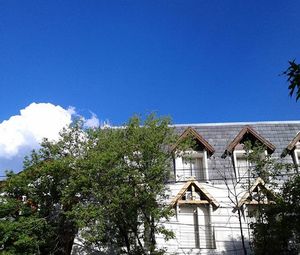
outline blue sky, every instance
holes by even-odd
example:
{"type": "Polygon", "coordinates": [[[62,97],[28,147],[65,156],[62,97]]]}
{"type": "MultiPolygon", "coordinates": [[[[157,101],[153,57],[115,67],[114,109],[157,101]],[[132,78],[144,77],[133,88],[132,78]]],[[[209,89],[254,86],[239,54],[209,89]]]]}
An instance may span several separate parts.
{"type": "Polygon", "coordinates": [[[81,1],[0,1],[0,123],[16,115],[20,115],[20,111],[33,103],[50,103],[67,110],[71,106],[76,108],[76,113],[90,118],[91,112],[101,120],[109,119],[112,124],[117,125],[124,123],[129,117],[136,113],[148,113],[154,111],[161,115],[170,115],[175,123],[187,123],[276,120],[299,120],[300,103],[288,97],[286,78],[279,74],[286,69],[288,60],[296,59],[300,60],[300,1],[221,1],[187,0],[127,1],[101,1],[97,0],[81,1]]]}

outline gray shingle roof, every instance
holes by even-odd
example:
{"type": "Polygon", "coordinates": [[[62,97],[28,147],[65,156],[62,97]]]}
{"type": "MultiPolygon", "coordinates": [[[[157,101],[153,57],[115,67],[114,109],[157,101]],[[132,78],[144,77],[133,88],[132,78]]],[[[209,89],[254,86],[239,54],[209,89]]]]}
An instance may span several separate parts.
{"type": "MultiPolygon", "coordinates": [[[[229,157],[225,159],[221,158],[227,147],[242,129],[247,125],[251,126],[255,131],[275,146],[276,148],[272,156],[275,157],[280,157],[280,156],[284,150],[297,134],[300,130],[300,121],[281,121],[276,122],[266,122],[244,123],[205,124],[186,124],[174,125],[175,131],[180,135],[186,128],[191,127],[194,129],[215,148],[215,152],[208,162],[208,168],[210,172],[210,177],[213,178],[213,177],[218,178],[212,173],[223,168],[230,168],[232,164],[229,157]]],[[[291,162],[291,156],[287,154],[286,160],[291,162]]]]}

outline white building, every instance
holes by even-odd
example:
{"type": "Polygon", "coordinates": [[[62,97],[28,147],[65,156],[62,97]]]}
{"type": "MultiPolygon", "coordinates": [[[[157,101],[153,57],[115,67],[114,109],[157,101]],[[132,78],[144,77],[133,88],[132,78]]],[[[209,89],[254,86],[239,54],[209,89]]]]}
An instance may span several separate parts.
{"type": "Polygon", "coordinates": [[[285,122],[232,123],[217,124],[175,125],[175,129],[180,135],[180,139],[184,139],[188,135],[193,137],[196,143],[196,148],[181,153],[174,158],[172,173],[173,178],[168,185],[170,190],[168,203],[175,209],[175,216],[168,222],[164,224],[176,233],[176,238],[165,242],[161,237],[157,238],[159,245],[166,248],[169,253],[176,254],[243,254],[243,250],[241,238],[241,228],[245,239],[246,248],[250,254],[249,242],[251,235],[249,228],[249,223],[254,220],[253,211],[258,204],[272,204],[272,194],[265,185],[262,179],[258,178],[252,179],[248,178],[251,167],[245,157],[244,142],[248,140],[262,144],[266,147],[265,155],[269,155],[273,158],[280,158],[285,162],[298,164],[300,159],[300,148],[299,144],[300,136],[300,122],[285,122]],[[261,191],[266,196],[259,202],[253,198],[261,191]],[[241,226],[238,216],[241,212],[241,226]],[[237,208],[244,208],[238,211],[237,208]]]}
{"type": "MultiPolygon", "coordinates": [[[[264,156],[268,155],[272,158],[281,160],[286,163],[292,163],[299,166],[300,158],[300,121],[283,121],[278,122],[232,123],[210,124],[174,125],[175,130],[180,136],[179,140],[185,139],[187,136],[192,137],[195,142],[194,148],[182,151],[173,158],[171,178],[167,185],[169,189],[169,198],[167,203],[174,208],[175,214],[168,222],[161,223],[175,232],[175,238],[168,241],[164,240],[161,236],[157,236],[157,242],[158,246],[166,249],[169,254],[243,254],[242,235],[245,241],[245,248],[248,254],[251,254],[250,244],[251,236],[250,223],[255,220],[255,209],[259,204],[267,205],[273,203],[273,194],[260,177],[250,178],[251,165],[245,156],[244,141],[257,142],[265,147],[264,156]],[[259,194],[260,200],[255,199],[259,194]]],[[[83,254],[81,250],[77,252],[76,245],[81,241],[77,238],[74,245],[73,254],[83,254]]],[[[177,151],[175,145],[172,151],[177,151]]],[[[92,254],[86,251],[84,254],[92,254]]]]}

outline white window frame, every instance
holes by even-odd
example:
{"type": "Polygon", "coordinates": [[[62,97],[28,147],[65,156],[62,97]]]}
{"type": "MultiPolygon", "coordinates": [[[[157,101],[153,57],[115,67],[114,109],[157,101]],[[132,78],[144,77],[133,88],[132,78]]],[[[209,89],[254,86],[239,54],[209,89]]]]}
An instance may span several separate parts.
{"type": "Polygon", "coordinates": [[[183,249],[196,249],[194,250],[203,249],[215,249],[216,247],[214,235],[214,230],[213,226],[211,222],[212,214],[212,210],[211,205],[204,205],[200,206],[194,206],[188,207],[194,212],[190,213],[185,212],[179,210],[178,212],[179,222],[179,232],[178,230],[179,238],[179,247],[183,249]],[[192,224],[187,222],[183,221],[182,214],[190,218],[189,220],[193,222],[192,224]],[[190,226],[189,232],[182,231],[181,224],[185,230],[185,224],[190,226]],[[189,242],[184,244],[182,242],[182,236],[184,236],[185,242],[189,242]]]}
{"type": "Polygon", "coordinates": [[[201,158],[202,162],[203,176],[204,176],[203,180],[197,180],[206,182],[209,180],[208,169],[207,151],[204,149],[203,151],[189,150],[179,153],[180,156],[176,157],[175,162],[175,171],[176,181],[185,181],[193,177],[192,175],[190,176],[180,176],[179,177],[178,172],[183,170],[183,162],[184,158],[201,158]]]}
{"type": "MultiPolygon", "coordinates": [[[[242,176],[240,176],[240,172],[237,166],[238,164],[238,158],[242,156],[242,157],[245,156],[246,158],[246,152],[247,154],[246,150],[234,150],[233,153],[234,167],[235,173],[237,178],[242,178],[242,176]]],[[[267,156],[268,154],[267,150],[264,151],[264,156],[267,156]]],[[[251,167],[251,163],[249,161],[249,168],[251,167]]],[[[248,173],[249,176],[247,177],[250,177],[250,174],[248,173]]],[[[248,152],[252,152],[251,150],[248,152]]],[[[300,150],[299,151],[300,153],[300,150]]]]}
{"type": "Polygon", "coordinates": [[[243,177],[241,175],[240,177],[240,172],[238,168],[238,158],[246,157],[246,151],[244,150],[235,150],[233,153],[234,166],[236,177],[240,179],[241,178],[243,177]]]}
{"type": "Polygon", "coordinates": [[[300,151],[300,149],[294,149],[293,154],[294,152],[294,162],[298,167],[299,165],[300,151]]]}

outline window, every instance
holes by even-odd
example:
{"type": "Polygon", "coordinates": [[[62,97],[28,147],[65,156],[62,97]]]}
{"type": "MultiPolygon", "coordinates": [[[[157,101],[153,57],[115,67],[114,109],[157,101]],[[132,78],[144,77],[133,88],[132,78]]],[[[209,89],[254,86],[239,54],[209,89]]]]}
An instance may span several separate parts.
{"type": "Polygon", "coordinates": [[[177,157],[174,160],[174,173],[176,181],[185,181],[191,179],[192,177],[199,181],[208,181],[208,175],[207,158],[212,155],[215,151],[214,149],[194,128],[188,127],[180,136],[176,144],[172,146],[172,150],[177,152],[177,147],[180,141],[184,141],[187,137],[192,138],[195,143],[190,149],[184,152],[178,153],[182,155],[177,157]]]}
{"type": "Polygon", "coordinates": [[[235,167],[236,175],[240,180],[245,179],[247,179],[250,175],[250,170],[251,164],[248,160],[246,156],[246,152],[242,150],[238,151],[234,151],[234,163],[235,167]]]}
{"type": "Polygon", "coordinates": [[[199,181],[207,181],[208,179],[207,164],[207,154],[205,150],[203,151],[197,151],[191,150],[183,153],[182,153],[181,157],[177,157],[175,160],[176,181],[184,181],[189,179],[192,177],[199,181]]]}
{"type": "Polygon", "coordinates": [[[293,152],[293,158],[295,166],[295,171],[298,172],[299,172],[300,162],[300,148],[296,148],[293,152]]]}
{"type": "Polygon", "coordinates": [[[297,142],[295,146],[294,153],[294,162],[298,167],[300,164],[300,142],[297,142]]]}
{"type": "Polygon", "coordinates": [[[185,177],[194,177],[197,179],[204,179],[203,166],[203,159],[199,157],[195,158],[182,157],[183,173],[185,177]]]}
{"type": "Polygon", "coordinates": [[[178,217],[180,224],[180,238],[180,246],[184,248],[199,248],[199,229],[197,218],[197,210],[192,207],[186,207],[180,209],[179,217],[178,217]]]}
{"type": "Polygon", "coordinates": [[[273,153],[276,147],[257,132],[250,126],[248,125],[243,128],[229,144],[226,148],[225,152],[222,157],[226,157],[227,155],[231,155],[233,160],[234,168],[236,176],[239,180],[247,180],[251,175],[250,168],[253,167],[247,160],[245,148],[245,142],[251,142],[251,145],[255,145],[257,142],[265,147],[266,151],[263,153],[262,158],[269,154],[273,153]]]}
{"type": "Polygon", "coordinates": [[[299,166],[300,160],[300,150],[299,149],[295,149],[297,150],[294,150],[294,160],[296,165],[299,166]]]}
{"type": "Polygon", "coordinates": [[[212,225],[211,220],[212,209],[216,210],[215,209],[219,207],[218,203],[201,184],[194,180],[189,180],[191,181],[186,182],[171,203],[171,206],[176,208],[176,217],[178,221],[179,229],[179,235],[177,235],[178,240],[181,248],[198,248],[215,249],[215,240],[214,229],[212,225]]]}
{"type": "MultiPolygon", "coordinates": [[[[253,168],[253,163],[249,162],[249,161],[247,158],[246,151],[244,150],[235,150],[233,153],[234,166],[235,170],[236,176],[240,181],[248,181],[246,180],[252,177],[251,172],[251,168],[253,168]]],[[[267,151],[264,151],[264,153],[262,153],[261,158],[265,158],[267,154],[267,151]]]]}
{"type": "Polygon", "coordinates": [[[194,205],[186,205],[180,207],[180,211],[178,214],[179,225],[180,227],[179,232],[179,236],[178,236],[181,248],[199,248],[212,249],[215,247],[214,243],[215,243],[213,231],[213,227],[211,226],[210,219],[210,212],[209,205],[196,206],[194,205]]]}

